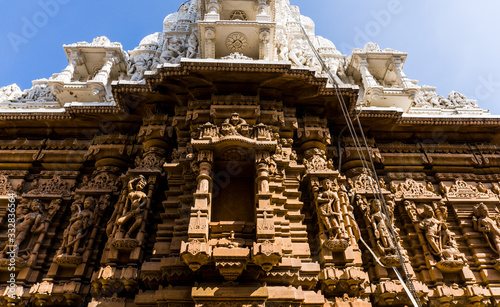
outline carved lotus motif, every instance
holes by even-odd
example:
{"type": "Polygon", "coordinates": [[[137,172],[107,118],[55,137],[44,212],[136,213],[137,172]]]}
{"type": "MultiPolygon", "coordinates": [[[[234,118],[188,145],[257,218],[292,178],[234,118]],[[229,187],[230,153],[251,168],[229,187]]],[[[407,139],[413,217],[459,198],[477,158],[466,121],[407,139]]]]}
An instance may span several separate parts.
{"type": "Polygon", "coordinates": [[[345,239],[328,239],[330,240],[326,240],[323,244],[324,246],[333,252],[341,252],[345,250],[349,247],[349,240],[345,239]]]}
{"type": "Polygon", "coordinates": [[[234,32],[229,35],[226,40],[226,47],[230,50],[234,52],[239,52],[245,50],[248,46],[248,40],[245,34],[238,32],[234,32]]]}
{"type": "Polygon", "coordinates": [[[63,254],[56,257],[55,261],[62,267],[74,267],[82,263],[83,259],[81,256],[77,255],[67,255],[63,254]]]}
{"type": "Polygon", "coordinates": [[[386,266],[393,267],[399,267],[401,264],[398,256],[396,255],[386,255],[388,256],[380,257],[380,261],[386,266]]]}
{"type": "Polygon", "coordinates": [[[465,262],[461,259],[457,260],[443,260],[437,263],[436,262],[436,267],[441,271],[447,273],[452,273],[456,272],[461,271],[464,266],[465,266],[465,262]]]}
{"type": "Polygon", "coordinates": [[[118,239],[114,240],[113,245],[116,249],[121,250],[131,250],[135,248],[139,245],[139,241],[135,239],[129,238],[120,238],[122,239],[118,239]]]}
{"type": "MultiPolygon", "coordinates": [[[[27,263],[24,259],[19,257],[15,257],[14,260],[15,266],[14,264],[15,270],[16,272],[21,270],[22,268],[26,267],[27,263]]],[[[0,259],[0,271],[7,271],[9,268],[11,264],[11,262],[10,258],[3,258],[5,259],[0,259]]]]}

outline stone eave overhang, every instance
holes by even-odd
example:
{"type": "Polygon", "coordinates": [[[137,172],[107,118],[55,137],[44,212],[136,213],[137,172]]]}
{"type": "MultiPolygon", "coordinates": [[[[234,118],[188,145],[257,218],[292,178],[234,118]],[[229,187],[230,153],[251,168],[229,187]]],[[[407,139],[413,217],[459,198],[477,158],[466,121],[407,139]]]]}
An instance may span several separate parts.
{"type": "Polygon", "coordinates": [[[75,102],[70,104],[65,105],[64,108],[50,109],[22,109],[0,110],[0,120],[4,121],[11,120],[69,120],[74,118],[79,114],[116,114],[124,111],[123,109],[111,103],[81,103],[75,102]]]}
{"type": "Polygon", "coordinates": [[[367,107],[361,108],[357,108],[359,118],[380,118],[391,119],[395,124],[402,125],[442,125],[465,126],[469,125],[484,126],[500,126],[500,116],[493,115],[469,116],[464,114],[453,116],[448,115],[444,116],[440,115],[434,115],[418,114],[420,115],[405,113],[402,109],[396,108],[385,108],[367,107]]]}
{"type": "MultiPolygon", "coordinates": [[[[189,59],[183,59],[180,64],[165,64],[159,65],[157,71],[147,71],[145,75],[145,80],[140,82],[133,82],[125,81],[113,82],[113,93],[118,106],[123,108],[125,103],[119,94],[146,93],[153,93],[158,85],[163,83],[167,83],[169,77],[178,76],[188,76],[193,73],[199,74],[217,72],[224,73],[231,72],[276,74],[277,77],[288,78],[293,78],[297,80],[301,80],[306,85],[317,87],[317,95],[322,96],[337,96],[337,91],[328,82],[328,78],[321,76],[316,76],[313,70],[306,68],[300,68],[292,67],[290,62],[261,61],[239,60],[189,59]]],[[[344,96],[351,96],[347,102],[350,111],[354,111],[354,104],[352,103],[357,97],[359,90],[357,85],[343,84],[339,86],[339,92],[344,96]]]]}
{"type": "MultiPolygon", "coordinates": [[[[0,110],[0,120],[71,120],[79,115],[96,114],[118,114],[125,111],[126,102],[121,94],[146,93],[155,93],[155,87],[160,84],[168,82],[168,78],[174,76],[188,76],[192,73],[215,72],[267,73],[276,74],[277,78],[292,78],[298,80],[309,86],[317,87],[317,96],[337,96],[337,90],[329,83],[327,78],[323,76],[316,76],[314,71],[309,69],[292,67],[290,62],[218,60],[204,60],[198,59],[194,60],[184,59],[178,65],[166,64],[160,65],[156,71],[147,71],[144,80],[140,82],[120,81],[115,81],[111,84],[115,103],[83,103],[75,102],[67,104],[62,108],[52,109],[20,109],[0,110]]],[[[358,85],[343,84],[339,86],[339,94],[350,99],[345,99],[350,112],[354,111],[354,101],[356,101],[359,90],[358,85]]]]}

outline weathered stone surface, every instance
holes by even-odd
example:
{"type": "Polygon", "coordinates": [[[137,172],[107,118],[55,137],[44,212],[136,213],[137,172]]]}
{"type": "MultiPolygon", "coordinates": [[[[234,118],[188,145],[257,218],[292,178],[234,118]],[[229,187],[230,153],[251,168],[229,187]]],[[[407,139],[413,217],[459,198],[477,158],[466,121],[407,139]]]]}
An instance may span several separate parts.
{"type": "Polygon", "coordinates": [[[346,57],[329,41],[314,34],[314,23],[286,0],[190,0],[165,18],[162,31],[146,36],[135,49],[127,52],[104,37],[63,47],[70,63],[60,74],[34,81],[32,88],[22,92],[15,84],[0,89],[0,306],[168,306],[268,306],[403,306],[413,304],[392,267],[409,279],[421,304],[429,306],[497,306],[500,301],[500,173],[499,117],[491,115],[461,93],[453,92],[446,98],[437,95],[434,87],[420,86],[402,71],[408,54],[369,43],[346,57]],[[363,140],[346,132],[346,114],[356,113],[367,138],[363,140]],[[303,33],[305,32],[326,66],[315,55],[303,33]]]}

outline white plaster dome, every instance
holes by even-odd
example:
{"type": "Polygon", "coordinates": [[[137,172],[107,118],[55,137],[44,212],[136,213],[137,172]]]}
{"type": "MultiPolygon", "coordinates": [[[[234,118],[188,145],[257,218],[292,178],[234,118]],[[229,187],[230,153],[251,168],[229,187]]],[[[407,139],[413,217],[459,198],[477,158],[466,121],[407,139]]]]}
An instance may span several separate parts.
{"type": "Polygon", "coordinates": [[[160,35],[161,33],[159,32],[155,32],[157,33],[151,34],[143,38],[140,43],[139,46],[149,46],[154,45],[158,46],[160,35]]]}
{"type": "Polygon", "coordinates": [[[335,44],[331,41],[325,38],[320,36],[316,36],[315,39],[314,44],[320,54],[341,54],[336,48],[335,44]]]}
{"type": "Polygon", "coordinates": [[[140,53],[144,53],[144,52],[153,54],[158,50],[156,49],[161,48],[160,43],[161,32],[157,32],[153,34],[151,34],[143,38],[138,46],[131,51],[129,51],[130,56],[135,56],[140,53]]]}
{"type": "Polygon", "coordinates": [[[300,21],[301,23],[304,27],[309,36],[314,36],[315,30],[315,24],[313,20],[309,17],[302,15],[300,17],[300,21]]]}
{"type": "Polygon", "coordinates": [[[178,19],[178,12],[176,12],[166,16],[163,22],[163,32],[168,32],[171,28],[171,27],[178,19]]]}

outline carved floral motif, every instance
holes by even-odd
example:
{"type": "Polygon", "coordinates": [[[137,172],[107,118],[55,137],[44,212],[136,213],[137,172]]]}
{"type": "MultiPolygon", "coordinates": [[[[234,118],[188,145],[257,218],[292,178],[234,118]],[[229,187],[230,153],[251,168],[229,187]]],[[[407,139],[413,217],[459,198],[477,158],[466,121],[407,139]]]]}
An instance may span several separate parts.
{"type": "Polygon", "coordinates": [[[443,192],[444,192],[448,199],[468,199],[489,200],[490,198],[494,198],[498,199],[498,196],[486,189],[485,189],[483,184],[479,183],[477,188],[467,183],[461,179],[456,179],[454,185],[448,188],[442,181],[440,185],[443,192]]]}
{"type": "Polygon", "coordinates": [[[316,172],[330,172],[334,170],[333,159],[328,159],[324,150],[317,148],[313,148],[308,150],[304,154],[305,158],[303,159],[303,163],[307,170],[307,171],[311,173],[316,172]]]}
{"type": "Polygon", "coordinates": [[[0,174],[0,195],[7,195],[14,192],[11,184],[8,179],[8,176],[2,174],[1,176],[0,174]]]}
{"type": "Polygon", "coordinates": [[[68,182],[64,180],[58,175],[54,173],[52,179],[39,184],[34,184],[34,189],[27,193],[29,195],[56,195],[69,196],[69,192],[70,186],[68,182]]]}
{"type": "Polygon", "coordinates": [[[404,183],[395,183],[393,180],[391,183],[391,190],[395,195],[396,198],[420,198],[424,197],[432,198],[436,198],[438,195],[434,193],[434,190],[431,183],[427,183],[427,185],[417,182],[411,178],[407,178],[404,183]]]}

